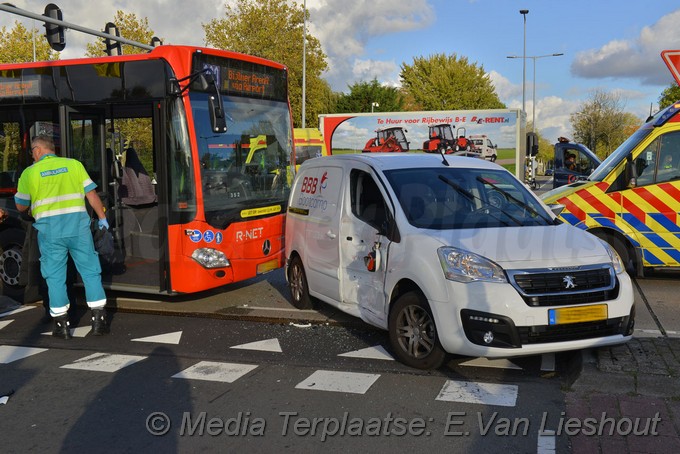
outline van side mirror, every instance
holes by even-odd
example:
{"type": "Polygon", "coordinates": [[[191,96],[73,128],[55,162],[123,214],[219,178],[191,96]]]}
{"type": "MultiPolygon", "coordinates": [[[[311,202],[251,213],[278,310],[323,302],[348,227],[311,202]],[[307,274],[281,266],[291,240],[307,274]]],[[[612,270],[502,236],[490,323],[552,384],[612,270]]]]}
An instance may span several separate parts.
{"type": "Polygon", "coordinates": [[[631,155],[630,154],[626,157],[625,174],[626,188],[635,188],[637,185],[637,172],[631,155]]]}
{"type": "Polygon", "coordinates": [[[555,216],[559,216],[565,208],[565,205],[561,204],[550,204],[548,206],[552,212],[555,216]]]}

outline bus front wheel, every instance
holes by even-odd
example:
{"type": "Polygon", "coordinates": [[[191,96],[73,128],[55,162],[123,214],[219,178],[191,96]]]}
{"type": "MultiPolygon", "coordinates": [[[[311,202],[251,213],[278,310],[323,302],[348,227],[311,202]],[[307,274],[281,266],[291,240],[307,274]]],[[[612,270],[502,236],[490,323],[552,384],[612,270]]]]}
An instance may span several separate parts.
{"type": "Polygon", "coordinates": [[[16,300],[21,300],[25,288],[19,284],[19,279],[23,258],[22,252],[24,240],[24,233],[19,229],[12,228],[1,233],[0,238],[0,281],[2,281],[2,294],[16,300]]]}

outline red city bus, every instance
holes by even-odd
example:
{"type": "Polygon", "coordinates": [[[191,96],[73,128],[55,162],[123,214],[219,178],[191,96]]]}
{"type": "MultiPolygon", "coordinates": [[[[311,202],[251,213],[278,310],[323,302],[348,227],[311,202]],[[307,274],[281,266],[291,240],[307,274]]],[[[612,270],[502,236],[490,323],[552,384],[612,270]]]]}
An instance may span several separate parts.
{"type": "MultiPolygon", "coordinates": [[[[98,186],[115,240],[114,259],[103,267],[102,278],[107,289],[147,293],[170,294],[197,292],[254,277],[284,265],[284,218],[289,190],[289,167],[292,154],[292,123],[287,91],[287,70],[283,65],[243,54],[197,47],[164,45],[142,54],[43,62],[0,65],[0,169],[14,185],[20,172],[30,164],[30,138],[41,133],[53,137],[59,154],[81,160],[98,186]]],[[[0,274],[6,295],[20,295],[19,269],[29,260],[22,252],[26,227],[15,216],[0,226],[0,274]]],[[[13,191],[10,184],[0,192],[0,205],[13,209],[13,191]]]]}

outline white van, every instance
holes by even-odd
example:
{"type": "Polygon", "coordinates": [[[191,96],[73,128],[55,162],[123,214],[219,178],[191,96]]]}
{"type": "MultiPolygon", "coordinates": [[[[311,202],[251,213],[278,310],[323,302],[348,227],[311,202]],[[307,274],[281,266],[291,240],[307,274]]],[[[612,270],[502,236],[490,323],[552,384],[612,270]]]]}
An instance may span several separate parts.
{"type": "Polygon", "coordinates": [[[488,357],[511,357],[615,344],[629,340],[633,332],[634,316],[632,283],[613,249],[594,236],[559,220],[527,187],[502,167],[484,160],[426,154],[334,155],[305,162],[293,182],[286,221],[286,275],[295,307],[309,309],[316,298],[388,331],[393,356],[415,368],[435,368],[442,364],[448,353],[488,357]]]}
{"type": "Polygon", "coordinates": [[[491,162],[495,162],[497,158],[497,145],[492,143],[487,135],[470,135],[470,139],[473,144],[475,151],[481,154],[483,158],[490,160],[491,162]]]}

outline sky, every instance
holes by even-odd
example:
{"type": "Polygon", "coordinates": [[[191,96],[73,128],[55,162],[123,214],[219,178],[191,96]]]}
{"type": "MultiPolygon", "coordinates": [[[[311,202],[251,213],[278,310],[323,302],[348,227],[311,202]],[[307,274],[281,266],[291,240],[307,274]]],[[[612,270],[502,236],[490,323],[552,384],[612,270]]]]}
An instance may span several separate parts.
{"type": "MultiPolygon", "coordinates": [[[[329,68],[324,77],[335,91],[347,91],[351,84],[376,78],[381,83],[398,87],[400,66],[413,63],[413,59],[442,53],[466,58],[484,69],[492,81],[501,100],[510,108],[525,108],[529,122],[535,118],[536,127],[547,140],[554,141],[560,136],[573,137],[568,115],[579,110],[596,89],[619,94],[624,110],[643,119],[656,110],[660,93],[674,80],[659,55],[663,49],[680,49],[680,3],[675,0],[658,0],[647,2],[634,0],[298,0],[298,4],[305,2],[310,13],[309,32],[318,38],[328,59],[329,68]],[[530,10],[524,17],[519,10],[530,10]],[[544,57],[556,53],[564,55],[544,57]]],[[[202,24],[224,16],[224,5],[234,0],[110,0],[106,2],[87,0],[55,0],[62,10],[64,21],[99,30],[120,10],[147,18],[151,29],[168,44],[205,45],[202,24]]],[[[83,57],[85,45],[94,38],[70,29],[66,35],[67,45],[60,58],[83,57]]],[[[47,1],[13,0],[12,5],[42,15],[47,1]]],[[[0,11],[0,26],[12,27],[17,20],[30,28],[35,21],[0,11]]],[[[42,24],[35,22],[42,33],[42,24]]]]}

